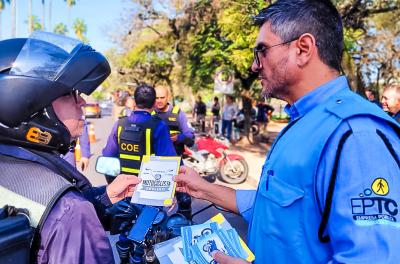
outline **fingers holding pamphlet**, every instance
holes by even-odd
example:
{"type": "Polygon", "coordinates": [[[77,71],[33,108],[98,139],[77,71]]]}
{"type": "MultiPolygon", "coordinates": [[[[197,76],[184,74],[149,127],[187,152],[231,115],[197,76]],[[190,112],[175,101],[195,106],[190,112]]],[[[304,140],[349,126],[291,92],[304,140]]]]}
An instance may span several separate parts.
{"type": "Polygon", "coordinates": [[[138,184],[131,201],[132,203],[156,206],[171,206],[173,202],[173,198],[175,193],[176,184],[173,180],[173,177],[178,174],[180,163],[180,157],[147,156],[143,156],[139,176],[142,180],[141,184],[138,184]]]}

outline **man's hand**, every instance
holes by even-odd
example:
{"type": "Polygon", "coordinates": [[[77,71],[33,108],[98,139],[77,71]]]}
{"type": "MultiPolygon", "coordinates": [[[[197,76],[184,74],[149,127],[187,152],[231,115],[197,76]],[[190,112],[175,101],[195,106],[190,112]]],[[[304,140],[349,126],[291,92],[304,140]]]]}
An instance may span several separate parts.
{"type": "Polygon", "coordinates": [[[172,142],[176,142],[178,137],[178,134],[172,134],[170,137],[170,138],[172,142]]]}
{"type": "Polygon", "coordinates": [[[207,187],[210,183],[205,180],[193,169],[185,166],[181,166],[180,169],[179,174],[173,179],[177,182],[177,186],[176,191],[180,192],[184,192],[196,198],[198,198],[205,199],[204,195],[203,190],[207,190],[207,187]]]}
{"type": "Polygon", "coordinates": [[[212,256],[217,263],[222,264],[248,264],[251,263],[244,260],[239,258],[235,258],[227,255],[219,251],[214,251],[213,253],[212,251],[212,256]]]}
{"type": "Polygon", "coordinates": [[[133,175],[119,174],[112,183],[107,186],[106,191],[109,198],[112,203],[115,203],[127,197],[131,197],[132,196],[136,186],[138,184],[141,182],[141,179],[133,175]]]}
{"type": "Polygon", "coordinates": [[[89,165],[89,158],[83,157],[82,157],[80,161],[79,165],[82,171],[84,171],[88,169],[89,165]]]}

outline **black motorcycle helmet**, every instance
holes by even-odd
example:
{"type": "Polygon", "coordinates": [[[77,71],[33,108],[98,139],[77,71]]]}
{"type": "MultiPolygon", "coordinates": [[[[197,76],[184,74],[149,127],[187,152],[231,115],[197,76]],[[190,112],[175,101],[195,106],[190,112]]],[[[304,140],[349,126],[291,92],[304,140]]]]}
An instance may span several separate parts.
{"type": "Polygon", "coordinates": [[[29,39],[12,39],[0,41],[0,141],[9,144],[25,146],[45,150],[56,150],[62,153],[66,153],[70,146],[70,133],[64,125],[57,117],[52,107],[52,103],[55,99],[73,92],[83,93],[89,95],[110,75],[110,67],[104,56],[90,47],[77,40],[63,36],[44,32],[36,31],[29,39]]]}

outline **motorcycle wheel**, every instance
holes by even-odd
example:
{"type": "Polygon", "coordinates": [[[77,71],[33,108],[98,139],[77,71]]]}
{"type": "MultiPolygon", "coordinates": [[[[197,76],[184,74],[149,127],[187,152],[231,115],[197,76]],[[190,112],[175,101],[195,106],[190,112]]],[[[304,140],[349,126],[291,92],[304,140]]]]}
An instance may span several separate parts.
{"type": "Polygon", "coordinates": [[[251,127],[251,132],[253,135],[254,136],[258,135],[260,131],[260,128],[258,124],[256,123],[254,124],[252,124],[251,127]]]}
{"type": "Polygon", "coordinates": [[[238,184],[244,182],[247,178],[249,170],[247,162],[244,160],[232,160],[231,162],[232,166],[227,162],[221,167],[220,172],[220,176],[221,180],[227,183],[234,184],[238,184]]]}

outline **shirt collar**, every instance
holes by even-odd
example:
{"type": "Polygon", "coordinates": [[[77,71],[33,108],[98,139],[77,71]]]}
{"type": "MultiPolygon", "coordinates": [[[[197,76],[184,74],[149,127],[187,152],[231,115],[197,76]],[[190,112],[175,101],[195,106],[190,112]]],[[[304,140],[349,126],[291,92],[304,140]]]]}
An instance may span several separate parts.
{"type": "Polygon", "coordinates": [[[327,100],[331,96],[339,91],[343,89],[349,89],[347,78],[344,76],[340,76],[316,88],[309,92],[299,99],[292,105],[286,105],[284,110],[290,117],[291,121],[300,118],[317,106],[327,100]]]}
{"type": "Polygon", "coordinates": [[[164,112],[159,109],[155,108],[154,107],[154,111],[158,113],[165,113],[171,110],[172,109],[172,105],[169,103],[167,103],[167,106],[169,106],[165,109],[168,109],[164,112]]]}
{"type": "Polygon", "coordinates": [[[148,111],[144,110],[134,110],[133,113],[136,114],[150,115],[150,113],[148,111]]]}

